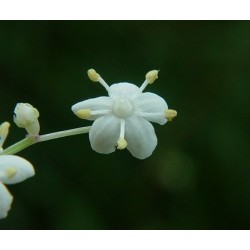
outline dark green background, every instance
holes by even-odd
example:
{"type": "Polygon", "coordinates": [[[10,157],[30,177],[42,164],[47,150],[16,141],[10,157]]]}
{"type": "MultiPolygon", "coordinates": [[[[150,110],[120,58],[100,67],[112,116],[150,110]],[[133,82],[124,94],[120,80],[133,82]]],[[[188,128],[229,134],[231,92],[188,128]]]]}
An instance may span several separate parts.
{"type": "Polygon", "coordinates": [[[13,110],[17,102],[28,102],[40,110],[41,134],[92,124],[79,119],[71,112],[71,106],[81,100],[107,94],[99,84],[94,84],[86,77],[86,69],[95,68],[109,84],[122,81],[126,81],[141,85],[147,72],[152,69],[160,69],[159,79],[146,89],[163,97],[171,108],[178,110],[178,116],[174,121],[163,126],[155,125],[158,141],[158,146],[151,157],[142,161],[132,157],[126,150],[107,155],[98,154],[91,149],[87,134],[43,143],[32,146],[19,154],[32,162],[37,170],[35,177],[17,185],[8,186],[14,197],[14,203],[7,219],[0,221],[0,229],[250,229],[250,175],[249,152],[249,94],[250,72],[250,22],[244,21],[12,21],[1,21],[0,26],[0,107],[1,121],[7,120],[12,122],[11,132],[5,146],[24,138],[25,131],[16,127],[12,121],[13,110]]]}

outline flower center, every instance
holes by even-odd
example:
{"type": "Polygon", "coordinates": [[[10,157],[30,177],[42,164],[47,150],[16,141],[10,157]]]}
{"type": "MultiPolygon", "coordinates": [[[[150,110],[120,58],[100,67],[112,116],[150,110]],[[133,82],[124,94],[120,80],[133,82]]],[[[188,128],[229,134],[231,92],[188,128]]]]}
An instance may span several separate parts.
{"type": "Polygon", "coordinates": [[[134,109],[131,103],[128,99],[122,99],[118,98],[120,99],[115,100],[113,108],[113,114],[119,118],[126,118],[130,116],[133,112],[134,109]]]}

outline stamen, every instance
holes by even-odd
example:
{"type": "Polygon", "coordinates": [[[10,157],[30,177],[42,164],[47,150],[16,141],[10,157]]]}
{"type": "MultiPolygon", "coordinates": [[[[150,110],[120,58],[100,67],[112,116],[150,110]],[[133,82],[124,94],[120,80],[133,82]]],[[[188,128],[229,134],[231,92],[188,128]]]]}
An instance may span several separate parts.
{"type": "Polygon", "coordinates": [[[9,132],[10,123],[9,122],[5,122],[1,124],[0,127],[0,149],[1,147],[5,141],[9,132]]]}
{"type": "Polygon", "coordinates": [[[93,69],[89,69],[87,72],[88,76],[91,81],[98,82],[99,80],[100,75],[93,69]]]}
{"type": "Polygon", "coordinates": [[[152,84],[157,78],[158,80],[158,72],[160,71],[156,70],[153,70],[149,71],[146,75],[146,79],[147,79],[149,84],[152,84]]]}
{"type": "Polygon", "coordinates": [[[127,146],[127,142],[124,138],[125,132],[125,120],[123,119],[121,119],[120,130],[120,137],[118,141],[117,142],[117,149],[120,149],[121,150],[126,148],[127,146]]]}
{"type": "Polygon", "coordinates": [[[165,117],[164,113],[160,112],[155,113],[141,112],[136,112],[136,114],[142,117],[146,118],[150,117],[151,118],[152,117],[157,118],[161,117],[159,118],[164,117],[165,117]]]}
{"type": "Polygon", "coordinates": [[[146,78],[141,87],[140,88],[141,91],[143,91],[146,87],[148,84],[152,84],[158,77],[158,74],[159,70],[152,70],[148,72],[145,77],[146,78]]]}
{"type": "Polygon", "coordinates": [[[108,85],[101,77],[94,69],[89,69],[87,72],[89,79],[92,81],[101,83],[101,84],[109,93],[109,87],[108,85]]]}
{"type": "Polygon", "coordinates": [[[110,114],[111,112],[111,110],[102,110],[92,111],[89,109],[80,109],[75,113],[79,118],[84,119],[89,119],[91,116],[96,115],[103,115],[110,114]]]}
{"type": "Polygon", "coordinates": [[[8,179],[12,179],[10,178],[14,177],[17,172],[16,168],[11,167],[6,170],[6,175],[8,179]]]}
{"type": "Polygon", "coordinates": [[[91,115],[103,115],[110,114],[113,112],[110,110],[97,110],[95,111],[91,111],[91,115]]]}
{"type": "Polygon", "coordinates": [[[89,109],[80,109],[75,113],[79,118],[83,119],[87,119],[90,118],[91,114],[91,110],[89,109]]]}
{"type": "Polygon", "coordinates": [[[119,138],[119,140],[117,142],[118,146],[117,144],[117,149],[122,150],[126,148],[127,146],[127,141],[123,138],[119,138]]]}
{"type": "Polygon", "coordinates": [[[177,111],[175,110],[170,109],[166,109],[164,112],[165,116],[166,117],[168,121],[173,121],[171,120],[177,116],[177,111]]]}

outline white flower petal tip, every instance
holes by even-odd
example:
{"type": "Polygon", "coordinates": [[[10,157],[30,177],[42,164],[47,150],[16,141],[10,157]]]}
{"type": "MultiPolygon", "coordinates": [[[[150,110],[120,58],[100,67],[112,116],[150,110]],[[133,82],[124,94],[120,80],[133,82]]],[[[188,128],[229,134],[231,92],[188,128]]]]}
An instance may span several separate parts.
{"type": "Polygon", "coordinates": [[[13,155],[1,155],[0,158],[0,182],[2,182],[5,184],[15,184],[23,181],[30,177],[34,176],[35,172],[33,167],[31,163],[23,158],[13,155]]]}
{"type": "Polygon", "coordinates": [[[164,112],[165,116],[166,117],[168,121],[172,121],[177,115],[177,111],[175,110],[170,109],[166,109],[164,112]]]}
{"type": "Polygon", "coordinates": [[[125,139],[126,139],[128,144],[127,148],[131,154],[135,157],[139,159],[145,159],[151,156],[157,145],[157,139],[153,125],[147,120],[142,117],[138,116],[134,116],[127,119],[126,124],[125,135],[125,139]]]}
{"type": "Polygon", "coordinates": [[[40,129],[40,125],[38,119],[39,115],[39,111],[31,105],[27,103],[18,103],[15,108],[14,113],[14,121],[18,127],[23,128],[25,128],[29,135],[33,136],[37,136],[39,133],[40,129]]]}
{"type": "Polygon", "coordinates": [[[153,127],[150,122],[155,122],[162,125],[171,120],[177,115],[177,111],[168,109],[168,105],[164,99],[157,95],[149,92],[143,93],[148,84],[152,84],[158,77],[159,70],[152,70],[147,73],[143,83],[140,88],[133,84],[125,82],[117,83],[109,86],[94,69],[90,69],[87,73],[91,81],[98,82],[107,90],[109,96],[95,98],[80,102],[72,106],[72,111],[80,118],[94,121],[89,133],[89,137],[91,146],[96,152],[106,154],[112,153],[117,149],[121,150],[127,148],[130,153],[135,157],[139,159],[144,159],[150,156],[153,152],[157,144],[157,138],[153,127]]]}
{"type": "Polygon", "coordinates": [[[13,202],[13,197],[3,183],[0,182],[0,219],[3,219],[7,217],[8,213],[11,208],[12,200],[13,202]]]}

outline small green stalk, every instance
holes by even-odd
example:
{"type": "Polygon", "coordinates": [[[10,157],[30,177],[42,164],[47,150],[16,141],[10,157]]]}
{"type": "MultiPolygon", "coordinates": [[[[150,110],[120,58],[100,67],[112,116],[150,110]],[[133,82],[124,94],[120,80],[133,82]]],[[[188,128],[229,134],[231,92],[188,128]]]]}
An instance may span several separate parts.
{"type": "Polygon", "coordinates": [[[39,136],[28,136],[24,139],[10,146],[0,153],[0,155],[11,155],[15,154],[36,143],[64,137],[81,134],[89,132],[91,127],[90,126],[88,127],[84,127],[62,131],[51,133],[39,136]]]}

